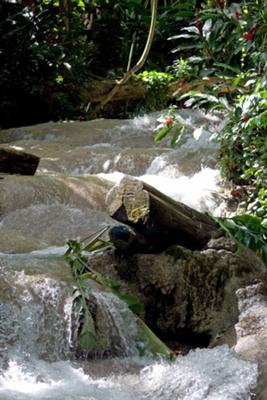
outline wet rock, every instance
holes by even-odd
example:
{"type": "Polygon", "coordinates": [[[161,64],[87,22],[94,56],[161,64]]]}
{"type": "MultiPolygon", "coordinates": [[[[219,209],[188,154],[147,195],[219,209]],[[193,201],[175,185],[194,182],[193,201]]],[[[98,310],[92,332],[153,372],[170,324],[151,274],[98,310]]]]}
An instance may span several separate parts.
{"type": "Polygon", "coordinates": [[[224,250],[228,251],[233,252],[237,251],[238,246],[237,242],[231,239],[224,237],[220,237],[222,238],[212,239],[207,243],[206,248],[209,249],[220,250],[224,250]]]}
{"type": "Polygon", "coordinates": [[[238,305],[240,314],[238,322],[235,326],[237,337],[237,343],[235,347],[235,351],[242,355],[243,358],[250,360],[264,360],[267,355],[267,292],[263,282],[262,282],[237,290],[238,305]]]}
{"type": "Polygon", "coordinates": [[[235,326],[237,338],[237,343],[233,349],[244,359],[250,361],[258,362],[258,379],[256,396],[257,400],[265,400],[267,397],[267,335],[267,293],[266,284],[267,280],[263,277],[263,281],[237,290],[236,294],[238,299],[239,317],[238,323],[235,326]]]}
{"type": "Polygon", "coordinates": [[[188,339],[194,346],[205,345],[221,336],[237,323],[239,314],[237,298],[235,292],[239,289],[257,281],[262,277],[265,268],[260,259],[251,252],[232,241],[219,239],[220,241],[209,245],[219,249],[209,248],[202,251],[194,251],[178,246],[173,246],[160,254],[137,254],[130,256],[126,259],[118,259],[110,252],[90,261],[91,266],[108,276],[124,280],[130,291],[134,292],[139,296],[145,307],[145,322],[164,340],[171,340],[188,339]]]}

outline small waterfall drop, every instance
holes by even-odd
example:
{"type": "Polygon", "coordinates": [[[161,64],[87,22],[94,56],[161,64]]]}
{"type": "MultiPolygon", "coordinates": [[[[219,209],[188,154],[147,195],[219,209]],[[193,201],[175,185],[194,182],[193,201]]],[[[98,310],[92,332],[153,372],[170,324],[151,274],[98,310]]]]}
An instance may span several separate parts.
{"type": "MultiPolygon", "coordinates": [[[[142,347],[144,347],[144,343],[141,342],[141,333],[137,324],[137,317],[129,310],[128,306],[112,293],[106,292],[94,292],[94,295],[100,316],[98,329],[105,334],[105,340],[109,341],[112,352],[114,355],[122,357],[138,356],[142,347]]],[[[101,333],[100,335],[100,341],[101,339],[101,333]]]]}

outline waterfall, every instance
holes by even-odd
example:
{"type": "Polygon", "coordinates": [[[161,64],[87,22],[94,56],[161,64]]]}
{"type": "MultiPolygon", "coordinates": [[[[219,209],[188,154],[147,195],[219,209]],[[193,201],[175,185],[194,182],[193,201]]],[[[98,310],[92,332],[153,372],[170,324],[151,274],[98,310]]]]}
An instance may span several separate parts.
{"type": "Polygon", "coordinates": [[[65,358],[69,355],[71,346],[71,337],[70,332],[72,308],[71,292],[68,286],[63,282],[41,275],[27,275],[22,271],[6,271],[7,266],[1,266],[1,286],[2,292],[0,308],[1,344],[1,354],[5,354],[8,358],[12,359],[18,357],[26,360],[31,357],[38,358],[49,361],[54,361],[65,358]]]}

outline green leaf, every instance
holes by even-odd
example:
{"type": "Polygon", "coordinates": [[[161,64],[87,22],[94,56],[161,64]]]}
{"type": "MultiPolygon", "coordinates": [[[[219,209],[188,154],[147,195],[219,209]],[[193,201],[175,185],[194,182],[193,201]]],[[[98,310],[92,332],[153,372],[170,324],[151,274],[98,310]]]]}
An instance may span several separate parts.
{"type": "Polygon", "coordinates": [[[86,247],[89,252],[90,248],[89,246],[94,244],[100,237],[101,236],[110,228],[110,225],[108,225],[93,233],[87,237],[81,240],[81,244],[82,243],[88,240],[89,240],[89,243],[87,243],[86,247]]]}
{"type": "Polygon", "coordinates": [[[159,339],[143,321],[142,321],[139,317],[137,321],[139,326],[142,330],[147,340],[147,346],[150,351],[154,354],[157,355],[164,356],[172,360],[175,359],[175,354],[159,339]]]}
{"type": "Polygon", "coordinates": [[[97,239],[97,240],[92,243],[91,243],[84,248],[84,251],[95,252],[103,249],[108,247],[112,245],[111,242],[104,240],[100,238],[97,239]]]}
{"type": "Polygon", "coordinates": [[[200,35],[199,29],[195,26],[188,26],[190,27],[185,27],[181,29],[181,31],[185,31],[196,34],[196,35],[200,35]]]}
{"type": "Polygon", "coordinates": [[[117,290],[113,290],[113,291],[121,300],[125,302],[130,310],[137,315],[141,314],[144,311],[144,307],[136,296],[132,294],[124,292],[120,292],[117,290]]]}
{"type": "Polygon", "coordinates": [[[216,220],[220,225],[230,236],[252,250],[258,255],[262,257],[263,261],[266,263],[267,260],[266,247],[267,230],[264,225],[262,219],[256,216],[244,214],[244,215],[237,216],[231,219],[217,218],[216,220]]]}
{"type": "Polygon", "coordinates": [[[86,308],[83,308],[84,317],[83,326],[81,331],[79,337],[80,344],[82,348],[88,351],[90,351],[95,347],[96,341],[96,335],[94,323],[93,319],[89,311],[86,306],[86,308]]]}
{"type": "Polygon", "coordinates": [[[163,138],[167,136],[168,133],[172,130],[172,126],[170,126],[168,127],[162,128],[155,137],[154,140],[156,142],[160,142],[163,138]]]}
{"type": "Polygon", "coordinates": [[[210,40],[209,39],[211,33],[212,23],[212,19],[207,19],[209,20],[206,20],[202,28],[202,33],[206,40],[210,40]]]}
{"type": "Polygon", "coordinates": [[[203,49],[204,45],[201,43],[197,43],[197,42],[193,44],[189,44],[181,45],[171,51],[173,53],[183,50],[196,49],[203,49]]]}

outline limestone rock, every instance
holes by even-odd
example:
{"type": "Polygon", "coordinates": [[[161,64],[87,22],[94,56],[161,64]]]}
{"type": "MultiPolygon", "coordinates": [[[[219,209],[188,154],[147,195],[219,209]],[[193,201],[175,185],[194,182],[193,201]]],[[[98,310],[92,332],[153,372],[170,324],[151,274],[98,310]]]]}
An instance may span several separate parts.
{"type": "Polygon", "coordinates": [[[261,260],[248,250],[229,240],[220,238],[220,243],[212,243],[218,249],[210,248],[200,251],[193,251],[176,245],[159,254],[139,254],[131,255],[127,259],[117,258],[110,252],[103,255],[94,260],[90,258],[90,265],[97,270],[112,278],[123,279],[130,290],[139,296],[145,307],[145,322],[164,340],[178,340],[184,335],[204,335],[206,339],[205,345],[214,340],[237,323],[239,314],[237,298],[235,292],[239,289],[255,282],[263,275],[265,268],[261,260]]]}
{"type": "Polygon", "coordinates": [[[237,290],[238,305],[240,313],[239,316],[239,320],[235,327],[237,335],[237,343],[235,347],[235,351],[242,355],[243,358],[250,360],[261,360],[266,359],[267,353],[267,292],[262,282],[237,290]]]}

